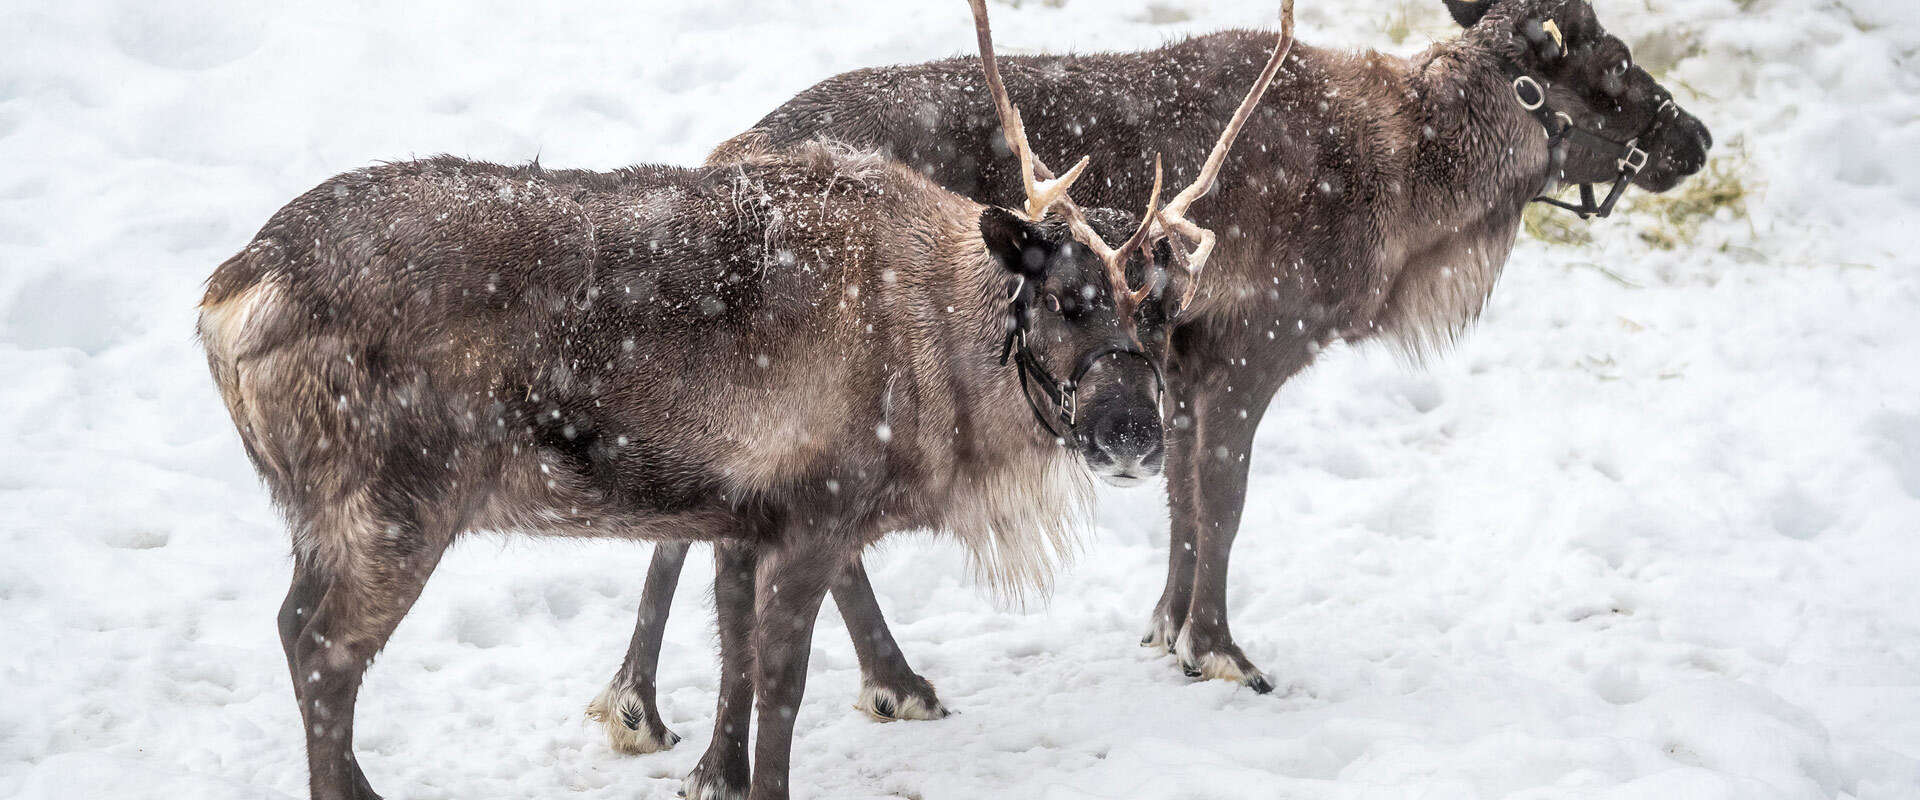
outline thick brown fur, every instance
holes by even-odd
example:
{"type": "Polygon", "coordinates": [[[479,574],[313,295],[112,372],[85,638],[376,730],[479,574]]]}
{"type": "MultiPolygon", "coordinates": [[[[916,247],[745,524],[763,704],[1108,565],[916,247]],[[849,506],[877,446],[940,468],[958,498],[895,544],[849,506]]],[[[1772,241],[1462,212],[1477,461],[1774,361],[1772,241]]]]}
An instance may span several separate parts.
{"type": "MultiPolygon", "coordinates": [[[[1015,269],[1039,286],[1037,297],[1071,297],[1075,314],[1035,313],[1035,350],[1057,368],[1083,352],[1124,341],[1099,262],[1057,223],[1034,224],[960,198],[886,159],[824,144],[695,170],[644,166],[604,174],[501,166],[446,157],[378,166],[334,177],[289,204],[209,280],[199,325],[213,374],[249,454],[292,527],[296,575],[281,616],[282,635],[307,731],[314,798],[373,797],[351,753],[352,705],[362,672],[410,606],[448,545],[466,531],[493,530],[675,542],[724,541],[737,562],[760,565],[758,600],[724,609],[753,661],[762,719],[753,797],[785,797],[786,750],[805,672],[805,629],[827,588],[864,547],[893,530],[934,529],[959,537],[987,581],[1011,591],[1040,586],[1086,516],[1089,486],[1081,452],[1063,448],[1031,417],[1013,369],[997,363],[1015,269]]],[[[1085,415],[1156,419],[1156,385],[1145,361],[1114,359],[1082,386],[1085,415]]],[[[1131,230],[1126,214],[1103,211],[1103,234],[1131,230]]],[[[1159,451],[1157,427],[1126,447],[1159,451]]]]}
{"type": "MultiPolygon", "coordinates": [[[[1604,31],[1586,0],[1445,0],[1465,32],[1412,58],[1296,45],[1240,138],[1214,191],[1194,204],[1191,217],[1220,234],[1220,244],[1173,333],[1169,376],[1171,420],[1167,472],[1172,525],[1166,586],[1143,643],[1176,650],[1188,675],[1242,680],[1262,692],[1273,686],[1232,640],[1225,611],[1228,558],[1239,523],[1254,432],[1274,392],[1333,340],[1390,342],[1415,361],[1439,352],[1463,334],[1478,316],[1509,256],[1525,206],[1548,178],[1549,154],[1543,127],[1521,108],[1500,63],[1505,58],[1547,86],[1548,106],[1605,138],[1624,142],[1646,127],[1672,95],[1632,62],[1626,46],[1604,31]],[[1556,42],[1544,30],[1548,20],[1563,34],[1556,42]]],[[[1143,165],[1158,152],[1170,167],[1169,184],[1184,184],[1274,45],[1271,33],[1235,30],[1200,36],[1146,52],[1006,58],[1001,69],[1037,153],[1056,165],[1089,154],[1093,164],[1075,194],[1096,205],[1121,205],[1147,191],[1153,176],[1143,165]]],[[[810,87],[715,152],[780,147],[822,137],[878,149],[963,195],[994,204],[1018,201],[1022,184],[1004,149],[977,59],[855,70],[810,87]]],[[[1645,147],[1653,158],[1633,182],[1644,190],[1665,191],[1703,166],[1712,139],[1700,121],[1680,110],[1645,147]]],[[[1610,180],[1617,165],[1576,149],[1553,178],[1568,183],[1610,180]]]]}

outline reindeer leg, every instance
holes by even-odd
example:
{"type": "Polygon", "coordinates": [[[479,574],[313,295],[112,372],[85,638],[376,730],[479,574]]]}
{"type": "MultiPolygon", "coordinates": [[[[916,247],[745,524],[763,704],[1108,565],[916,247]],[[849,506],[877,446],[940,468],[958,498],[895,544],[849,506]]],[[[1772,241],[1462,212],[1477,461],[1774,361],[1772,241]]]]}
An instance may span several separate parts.
{"type": "MultiPolygon", "coordinates": [[[[1152,647],[1164,653],[1169,652],[1176,646],[1191,603],[1196,556],[1195,543],[1195,503],[1199,489],[1199,479],[1193,454],[1198,445],[1192,413],[1186,412],[1177,415],[1167,434],[1166,478],[1170,512],[1170,534],[1167,576],[1162,596],[1156,605],[1147,632],[1139,643],[1144,647],[1152,647]]],[[[1184,397],[1186,393],[1174,393],[1172,397],[1184,397]]]]}
{"type": "Polygon", "coordinates": [[[862,672],[862,691],[854,707],[883,722],[904,719],[932,720],[945,718],[950,713],[939,700],[931,683],[913,671],[888,629],[861,560],[856,558],[843,570],[831,591],[852,639],[862,672]]]}
{"type": "Polygon", "coordinates": [[[758,730],[755,746],[751,800],[785,800],[789,795],[789,773],[794,724],[803,698],[813,628],[822,601],[832,582],[857,554],[857,550],[837,548],[799,531],[782,538],[804,545],[762,549],[758,573],[756,599],[756,622],[753,633],[758,730]]]}
{"type": "Polygon", "coordinates": [[[655,679],[665,625],[679,577],[690,546],[686,543],[665,542],[656,545],[644,587],[635,631],[619,673],[588,707],[587,715],[606,729],[610,747],[618,752],[639,755],[672,748],[681,738],[666,727],[658,711],[655,679]]]}
{"type": "Polygon", "coordinates": [[[317,611],[326,592],[327,582],[312,556],[296,553],[292,584],[278,614],[278,626],[283,648],[292,676],[296,700],[302,698],[306,682],[299,670],[299,641],[307,623],[317,611]]]}
{"type": "Polygon", "coordinates": [[[749,756],[749,733],[754,696],[754,672],[753,636],[755,616],[756,554],[752,545],[715,543],[715,602],[721,651],[720,691],[713,735],[706,753],[685,779],[681,794],[691,800],[739,800],[746,797],[751,775],[749,756]]]}
{"type": "Polygon", "coordinates": [[[1220,369],[1198,385],[1189,402],[1195,414],[1197,448],[1191,453],[1197,478],[1194,511],[1194,575],[1188,612],[1174,648],[1186,673],[1192,677],[1240,681],[1260,694],[1272,691],[1272,684],[1234,642],[1227,621],[1226,589],[1230,551],[1239,526],[1244,505],[1252,438],[1274,393],[1291,370],[1220,369]]]}
{"type": "Polygon", "coordinates": [[[354,565],[348,572],[305,553],[297,557],[294,580],[279,618],[306,734],[312,800],[378,800],[351,752],[355,703],[364,672],[418,596],[452,536],[428,534],[415,522],[368,520],[353,527],[315,528],[355,552],[334,562],[354,565]]]}

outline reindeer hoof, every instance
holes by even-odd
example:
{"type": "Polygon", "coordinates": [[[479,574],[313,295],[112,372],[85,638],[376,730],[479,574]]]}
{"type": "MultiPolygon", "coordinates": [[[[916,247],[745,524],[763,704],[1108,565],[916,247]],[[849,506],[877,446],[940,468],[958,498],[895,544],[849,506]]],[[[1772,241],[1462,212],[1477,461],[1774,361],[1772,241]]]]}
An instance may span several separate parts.
{"type": "Polygon", "coordinates": [[[885,722],[901,720],[936,720],[945,718],[952,713],[939,701],[932,684],[915,675],[918,686],[899,687],[863,682],[862,693],[853,706],[878,721],[885,722]]]}
{"type": "Polygon", "coordinates": [[[694,800],[743,800],[747,797],[746,780],[743,774],[738,782],[731,781],[721,776],[728,770],[708,770],[704,759],[685,778],[677,796],[694,800]]]}
{"type": "Polygon", "coordinates": [[[1172,652],[1177,645],[1179,638],[1179,630],[1165,613],[1156,612],[1150,624],[1149,629],[1140,641],[1141,646],[1155,649],[1164,654],[1172,652]]]}
{"type": "Polygon", "coordinates": [[[604,726],[610,748],[622,754],[641,755],[670,749],[681,741],[681,737],[665,727],[655,710],[649,708],[642,694],[616,681],[599,694],[586,709],[588,717],[604,726]]]}
{"type": "Polygon", "coordinates": [[[1273,683],[1231,642],[1217,644],[1207,652],[1196,652],[1192,644],[1196,639],[1195,635],[1180,636],[1176,651],[1181,668],[1187,677],[1208,680],[1223,680],[1241,683],[1259,694],[1267,694],[1273,690],[1273,683]]]}

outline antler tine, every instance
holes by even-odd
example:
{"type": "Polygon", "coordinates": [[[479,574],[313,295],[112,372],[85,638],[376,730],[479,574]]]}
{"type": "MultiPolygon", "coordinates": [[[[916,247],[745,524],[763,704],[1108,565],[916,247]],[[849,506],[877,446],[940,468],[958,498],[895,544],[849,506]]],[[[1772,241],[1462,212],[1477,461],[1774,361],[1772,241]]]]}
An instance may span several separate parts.
{"type": "Polygon", "coordinates": [[[1065,174],[1057,178],[1034,180],[1034,176],[1039,172],[1051,172],[1028,150],[1028,156],[1030,167],[1026,169],[1028,204],[1027,211],[1030,218],[1040,220],[1049,208],[1056,206],[1071,207],[1078,212],[1067,192],[1072,184],[1079,179],[1090,164],[1090,157],[1084,156],[1065,174]]]}
{"type": "Polygon", "coordinates": [[[1203,269],[1215,243],[1215,234],[1191,222],[1185,215],[1191,204],[1210,191],[1234,142],[1280,68],[1293,42],[1293,0],[1283,0],[1281,35],[1273,55],[1221,134],[1195,181],[1175,196],[1159,214],[1162,226],[1197,242],[1195,249],[1188,259],[1188,270],[1196,277],[1203,269]]]}
{"type": "Polygon", "coordinates": [[[1013,104],[1001,78],[996,59],[984,0],[969,0],[973,13],[984,74],[1007,144],[1019,160],[1026,197],[1026,216],[1037,221],[1050,210],[1057,210],[1076,239],[1095,253],[1105,265],[1119,315],[1130,327],[1132,311],[1151,288],[1134,291],[1126,279],[1125,268],[1127,254],[1138,248],[1158,228],[1153,224],[1160,188],[1160,167],[1156,155],[1156,184],[1140,229],[1118,250],[1109,247],[1068,194],[1068,190],[1090,164],[1090,158],[1084,157],[1065,174],[1057,178],[1030,148],[1020,113],[1013,104]]]}
{"type": "Polygon", "coordinates": [[[1013,104],[1001,78],[992,42],[991,32],[984,0],[969,0],[975,22],[976,34],[986,80],[999,117],[1006,143],[1019,160],[1026,199],[1025,211],[1030,219],[1040,220],[1049,209],[1058,204],[1072,204],[1066,192],[1088,166],[1090,159],[1085,157],[1063,176],[1058,177],[1034,154],[1027,140],[1021,115],[1013,104]]]}
{"type": "MultiPolygon", "coordinates": [[[[1127,255],[1137,249],[1143,250],[1156,232],[1155,220],[1158,202],[1163,183],[1162,159],[1160,153],[1155,153],[1155,181],[1138,229],[1115,253],[1116,258],[1109,262],[1109,268],[1115,281],[1116,293],[1128,285],[1125,275],[1125,262],[1127,255]]],[[[1150,295],[1154,282],[1150,271],[1141,288],[1127,290],[1128,301],[1136,306],[1150,295]]]]}

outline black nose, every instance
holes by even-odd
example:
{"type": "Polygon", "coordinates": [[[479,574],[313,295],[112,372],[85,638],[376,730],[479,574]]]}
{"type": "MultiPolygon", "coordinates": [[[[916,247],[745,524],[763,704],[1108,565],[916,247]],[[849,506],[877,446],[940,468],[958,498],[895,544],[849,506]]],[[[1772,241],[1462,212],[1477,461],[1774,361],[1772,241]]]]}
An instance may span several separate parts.
{"type": "Polygon", "coordinates": [[[1702,122],[1690,115],[1684,115],[1680,121],[1679,132],[1687,138],[1681,140],[1687,144],[1673,160],[1677,172],[1684,175],[1694,174],[1705,166],[1713,141],[1710,131],[1702,122]]]}
{"type": "Polygon", "coordinates": [[[1130,408],[1106,416],[1099,421],[1094,432],[1094,443],[1097,448],[1111,458],[1116,465],[1144,465],[1162,449],[1161,428],[1158,416],[1152,409],[1130,408]]]}

